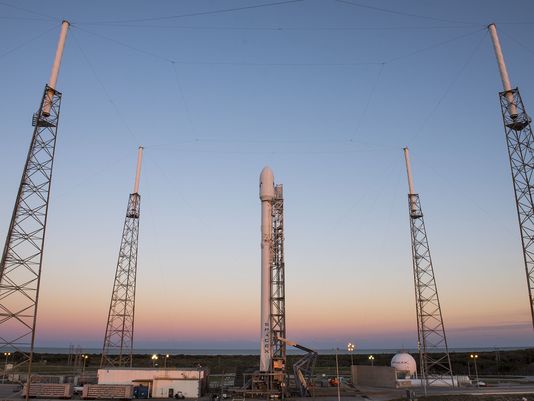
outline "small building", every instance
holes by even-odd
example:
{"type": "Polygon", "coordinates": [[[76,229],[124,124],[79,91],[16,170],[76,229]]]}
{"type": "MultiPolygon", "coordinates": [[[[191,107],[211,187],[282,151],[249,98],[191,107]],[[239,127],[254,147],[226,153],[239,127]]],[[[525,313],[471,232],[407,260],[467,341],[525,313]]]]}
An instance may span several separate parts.
{"type": "Polygon", "coordinates": [[[153,368],[107,368],[98,370],[98,384],[117,384],[130,385],[148,388],[149,397],[156,398],[171,398],[180,392],[187,398],[197,398],[203,395],[207,387],[208,370],[204,368],[167,368],[163,369],[153,368]]]}
{"type": "Polygon", "coordinates": [[[386,366],[353,365],[351,367],[352,381],[355,386],[375,387],[386,388],[396,388],[396,373],[394,368],[386,366]]]}

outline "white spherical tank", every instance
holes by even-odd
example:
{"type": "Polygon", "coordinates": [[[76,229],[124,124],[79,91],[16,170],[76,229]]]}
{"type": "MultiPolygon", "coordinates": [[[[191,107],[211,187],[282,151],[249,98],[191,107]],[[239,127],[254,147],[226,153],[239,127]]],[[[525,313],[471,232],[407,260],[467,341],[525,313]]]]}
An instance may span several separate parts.
{"type": "Polygon", "coordinates": [[[391,363],[391,367],[393,367],[399,372],[404,372],[409,375],[414,376],[417,370],[417,365],[415,360],[410,354],[406,353],[398,353],[392,358],[391,363]]]}

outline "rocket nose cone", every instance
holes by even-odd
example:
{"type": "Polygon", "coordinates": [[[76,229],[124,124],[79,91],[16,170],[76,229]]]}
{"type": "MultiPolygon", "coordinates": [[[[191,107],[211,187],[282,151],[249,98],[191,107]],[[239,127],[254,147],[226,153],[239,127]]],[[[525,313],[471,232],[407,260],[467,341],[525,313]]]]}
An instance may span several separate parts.
{"type": "Polygon", "coordinates": [[[263,169],[260,175],[260,186],[259,184],[260,199],[263,201],[273,200],[275,196],[274,185],[274,177],[271,169],[267,166],[263,168],[263,169]]]}

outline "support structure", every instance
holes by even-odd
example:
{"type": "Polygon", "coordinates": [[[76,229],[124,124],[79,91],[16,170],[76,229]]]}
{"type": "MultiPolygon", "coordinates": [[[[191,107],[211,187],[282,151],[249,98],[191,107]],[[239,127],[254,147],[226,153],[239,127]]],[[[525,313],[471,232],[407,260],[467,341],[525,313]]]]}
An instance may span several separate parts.
{"type": "Polygon", "coordinates": [[[59,42],[49,84],[45,86],[39,109],[34,115],[32,121],[34,128],[33,134],[22,175],[0,263],[0,353],[12,353],[14,365],[12,371],[19,371],[27,366],[28,383],[30,382],[33,353],[36,333],[36,325],[40,285],[50,192],[62,94],[55,89],[65,40],[69,25],[68,21],[63,21],[59,42]]]}
{"type": "Polygon", "coordinates": [[[129,196],[116,271],[108,316],[100,367],[132,367],[132,357],[134,329],[135,299],[139,227],[140,207],[139,182],[143,148],[139,147],[134,191],[129,196]]]}
{"type": "Polygon", "coordinates": [[[531,119],[527,114],[518,88],[512,89],[503,56],[495,25],[491,24],[488,28],[490,32],[504,89],[499,95],[502,115],[514,188],[523,252],[528,288],[530,309],[533,327],[534,325],[534,138],[531,125],[531,119]]]}
{"type": "Polygon", "coordinates": [[[431,256],[419,196],[415,193],[414,188],[408,148],[404,148],[404,152],[408,178],[409,190],[408,196],[414,281],[418,332],[418,342],[420,362],[420,377],[425,390],[433,383],[454,386],[453,376],[445,331],[431,256]]]}
{"type": "Polygon", "coordinates": [[[285,310],[285,275],[284,252],[284,230],[283,189],[282,185],[275,185],[272,171],[267,167],[262,170],[260,178],[260,197],[262,205],[261,238],[262,255],[261,260],[261,302],[260,373],[264,377],[260,381],[264,383],[267,391],[284,391],[287,383],[286,372],[286,343],[279,339],[285,337],[286,333],[285,310]]]}
{"type": "Polygon", "coordinates": [[[277,340],[283,343],[294,347],[302,351],[306,352],[306,354],[293,364],[293,370],[295,382],[299,395],[303,397],[313,396],[311,391],[313,384],[313,375],[318,356],[317,352],[309,348],[283,338],[278,338],[277,340]]]}
{"type": "Polygon", "coordinates": [[[272,347],[272,372],[276,374],[273,378],[276,384],[285,383],[286,347],[286,343],[280,340],[280,338],[285,338],[286,334],[285,307],[285,273],[284,250],[284,214],[283,185],[275,185],[275,197],[272,205],[273,259],[271,268],[270,309],[272,347]]]}

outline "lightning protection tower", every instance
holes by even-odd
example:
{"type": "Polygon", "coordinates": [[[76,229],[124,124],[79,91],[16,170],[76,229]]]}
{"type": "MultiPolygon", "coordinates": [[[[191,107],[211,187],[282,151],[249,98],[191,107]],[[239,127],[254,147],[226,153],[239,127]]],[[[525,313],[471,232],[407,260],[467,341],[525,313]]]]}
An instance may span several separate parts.
{"type": "Polygon", "coordinates": [[[453,376],[442,315],[426,231],[419,196],[414,192],[414,188],[408,148],[404,148],[404,152],[409,186],[409,192],[408,196],[413,266],[418,334],[418,343],[420,362],[420,376],[426,393],[428,387],[432,384],[437,382],[454,386],[453,376]]]}
{"type": "Polygon", "coordinates": [[[518,88],[512,89],[504,59],[495,24],[488,26],[497,60],[504,90],[499,95],[502,115],[507,144],[519,223],[529,295],[529,301],[533,326],[534,326],[534,176],[534,138],[531,126],[531,119],[527,114],[518,88]]]}
{"type": "Polygon", "coordinates": [[[134,329],[135,298],[137,263],[140,208],[139,181],[140,177],[143,147],[139,147],[138,151],[137,168],[133,193],[129,197],[115,276],[108,316],[100,367],[132,367],[132,356],[134,329]]]}
{"type": "Polygon", "coordinates": [[[262,254],[261,314],[261,326],[260,371],[263,376],[262,380],[270,391],[280,391],[284,392],[287,384],[286,379],[286,344],[283,340],[286,336],[285,307],[285,277],[284,246],[283,189],[282,185],[274,185],[274,178],[271,169],[267,167],[262,170],[260,178],[260,196],[262,207],[262,222],[261,227],[262,235],[261,244],[262,254]]]}
{"type": "Polygon", "coordinates": [[[14,366],[12,371],[21,370],[27,363],[28,375],[28,383],[30,382],[33,353],[35,338],[37,312],[50,191],[61,100],[61,93],[55,90],[65,42],[70,22],[63,21],[49,82],[45,87],[40,105],[32,120],[34,130],[21,179],[10,224],[7,234],[0,264],[0,353],[13,353],[14,366]]]}

